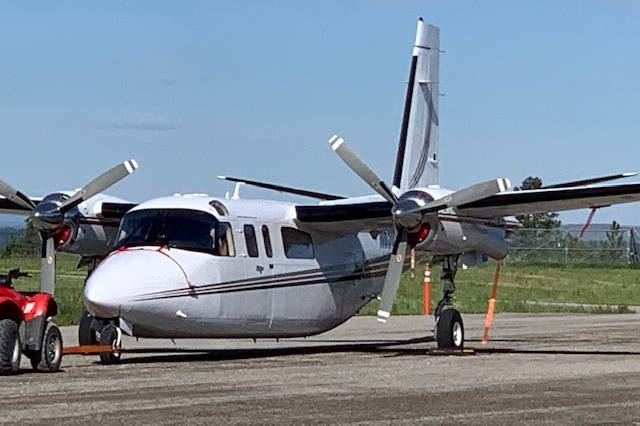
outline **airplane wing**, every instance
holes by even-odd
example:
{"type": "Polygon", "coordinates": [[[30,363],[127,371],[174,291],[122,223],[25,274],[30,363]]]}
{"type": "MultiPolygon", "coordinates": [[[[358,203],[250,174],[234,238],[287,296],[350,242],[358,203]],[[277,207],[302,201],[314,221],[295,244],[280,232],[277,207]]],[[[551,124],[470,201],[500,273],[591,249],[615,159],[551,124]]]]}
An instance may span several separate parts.
{"type": "Polygon", "coordinates": [[[596,208],[625,203],[640,201],[640,183],[599,186],[567,187],[552,188],[506,192],[501,193],[470,203],[458,206],[457,212],[462,215],[485,218],[495,218],[533,213],[553,212],[587,208],[596,208]]]}
{"type": "Polygon", "coordinates": [[[272,183],[256,181],[247,179],[223,176],[217,176],[218,179],[237,183],[241,183],[265,189],[272,190],[283,193],[289,193],[291,194],[324,200],[337,200],[344,199],[347,197],[320,192],[286,186],[272,183]]]}
{"type": "MultiPolygon", "coordinates": [[[[460,205],[456,211],[458,217],[466,217],[475,221],[483,219],[492,220],[513,216],[532,213],[553,212],[587,208],[598,208],[618,204],[640,201],[640,183],[625,184],[602,186],[560,187],[504,192],[470,203],[460,205]]],[[[318,205],[302,205],[296,206],[297,220],[302,226],[317,230],[340,233],[345,232],[361,232],[391,228],[394,224],[390,213],[391,204],[385,201],[366,199],[347,199],[318,205]]]]}
{"type": "Polygon", "coordinates": [[[596,184],[614,180],[622,179],[635,176],[639,173],[636,172],[625,172],[611,175],[603,176],[572,181],[549,185],[544,185],[540,189],[563,188],[584,186],[596,184]]]}
{"type": "MultiPolygon", "coordinates": [[[[101,209],[101,217],[120,220],[128,211],[137,205],[132,203],[124,202],[103,202],[101,209]]],[[[0,214],[30,215],[31,211],[25,207],[19,205],[11,201],[4,197],[0,196],[0,214]]],[[[35,197],[29,197],[35,205],[39,204],[42,198],[35,197]]]]}
{"type": "MultiPolygon", "coordinates": [[[[0,196],[0,213],[8,214],[25,215],[29,215],[31,212],[31,210],[24,207],[11,201],[5,197],[0,196]]],[[[36,206],[42,199],[38,198],[29,197],[36,206]]]]}
{"type": "Polygon", "coordinates": [[[304,227],[320,231],[341,233],[344,232],[360,232],[389,229],[393,226],[391,211],[392,205],[386,201],[355,201],[351,202],[319,205],[302,205],[296,206],[297,221],[304,227]]]}
{"type": "Polygon", "coordinates": [[[128,211],[137,206],[137,204],[124,202],[103,202],[101,208],[101,217],[108,219],[117,219],[118,223],[128,211]]]}

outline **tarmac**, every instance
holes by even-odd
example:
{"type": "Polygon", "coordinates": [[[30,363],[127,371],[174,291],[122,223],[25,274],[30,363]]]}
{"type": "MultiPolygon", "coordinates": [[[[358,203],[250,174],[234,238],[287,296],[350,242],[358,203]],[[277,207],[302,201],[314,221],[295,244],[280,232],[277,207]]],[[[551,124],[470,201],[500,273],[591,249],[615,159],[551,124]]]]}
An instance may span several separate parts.
{"type": "MultiPolygon", "coordinates": [[[[155,424],[200,423],[216,424],[437,423],[611,423],[640,424],[640,315],[554,315],[502,314],[495,317],[489,345],[481,346],[482,315],[465,315],[467,346],[477,349],[474,355],[459,356],[435,355],[431,331],[432,317],[392,317],[387,324],[380,324],[372,317],[355,317],[331,332],[305,339],[269,340],[182,340],[177,341],[125,339],[123,359],[120,365],[101,366],[95,356],[65,356],[61,373],[33,373],[24,357],[20,375],[0,377],[0,423],[60,423],[155,424]]],[[[76,345],[76,327],[64,327],[65,345],[76,345]]]]}

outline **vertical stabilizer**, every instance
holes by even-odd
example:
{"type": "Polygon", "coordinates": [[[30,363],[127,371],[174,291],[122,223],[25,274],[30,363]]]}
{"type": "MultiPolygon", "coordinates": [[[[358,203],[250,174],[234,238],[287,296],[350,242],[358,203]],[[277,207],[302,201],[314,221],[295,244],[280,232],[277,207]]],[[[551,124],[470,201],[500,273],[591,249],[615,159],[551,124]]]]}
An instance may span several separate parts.
{"type": "Polygon", "coordinates": [[[415,187],[425,187],[431,185],[439,185],[438,168],[438,140],[439,56],[439,29],[436,25],[425,24],[421,18],[418,22],[415,45],[413,51],[399,144],[394,177],[394,185],[402,190],[406,190],[415,187]]]}

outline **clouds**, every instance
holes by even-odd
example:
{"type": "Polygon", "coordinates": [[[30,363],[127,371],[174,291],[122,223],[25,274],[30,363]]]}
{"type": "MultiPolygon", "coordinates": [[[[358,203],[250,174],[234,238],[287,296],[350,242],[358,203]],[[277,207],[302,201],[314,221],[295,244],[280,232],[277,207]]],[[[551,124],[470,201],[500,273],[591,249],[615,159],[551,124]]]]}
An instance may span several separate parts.
{"type": "Polygon", "coordinates": [[[117,130],[151,131],[169,131],[176,130],[179,126],[159,115],[142,113],[144,114],[132,114],[128,116],[117,119],[109,123],[109,126],[117,130]]]}

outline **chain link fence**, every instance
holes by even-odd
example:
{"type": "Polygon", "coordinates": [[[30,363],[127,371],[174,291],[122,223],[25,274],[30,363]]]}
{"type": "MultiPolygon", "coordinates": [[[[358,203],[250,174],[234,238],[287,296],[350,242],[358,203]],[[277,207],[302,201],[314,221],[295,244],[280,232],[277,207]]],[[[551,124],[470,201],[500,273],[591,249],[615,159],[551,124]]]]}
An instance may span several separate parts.
{"type": "Polygon", "coordinates": [[[579,229],[564,228],[550,229],[532,229],[522,228],[509,232],[508,237],[509,254],[504,262],[510,264],[541,264],[566,266],[595,265],[637,265],[640,259],[638,251],[638,244],[640,240],[639,230],[631,227],[621,227],[606,229],[588,229],[581,237],[579,229]]]}
{"type": "MultiPolygon", "coordinates": [[[[581,238],[579,228],[533,229],[523,228],[509,231],[507,238],[509,249],[509,254],[505,260],[506,264],[538,264],[568,266],[591,265],[637,265],[640,260],[640,254],[638,250],[640,245],[640,228],[624,227],[617,229],[608,229],[602,225],[600,229],[588,229],[581,238]]],[[[0,241],[0,259],[13,259],[32,258],[39,261],[40,251],[40,244],[39,240],[27,244],[22,241],[17,233],[4,241],[0,241]]]]}

